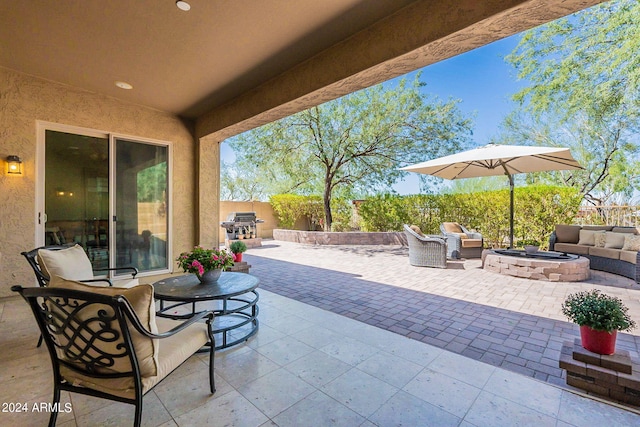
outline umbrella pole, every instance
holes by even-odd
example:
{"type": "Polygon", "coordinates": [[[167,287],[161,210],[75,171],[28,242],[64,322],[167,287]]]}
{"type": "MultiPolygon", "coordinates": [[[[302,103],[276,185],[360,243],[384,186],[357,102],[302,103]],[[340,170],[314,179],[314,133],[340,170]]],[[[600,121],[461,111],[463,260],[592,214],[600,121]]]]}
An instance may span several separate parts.
{"type": "Polygon", "coordinates": [[[509,248],[512,249],[514,241],[514,182],[512,174],[508,174],[510,187],[510,227],[509,244],[509,248]]]}

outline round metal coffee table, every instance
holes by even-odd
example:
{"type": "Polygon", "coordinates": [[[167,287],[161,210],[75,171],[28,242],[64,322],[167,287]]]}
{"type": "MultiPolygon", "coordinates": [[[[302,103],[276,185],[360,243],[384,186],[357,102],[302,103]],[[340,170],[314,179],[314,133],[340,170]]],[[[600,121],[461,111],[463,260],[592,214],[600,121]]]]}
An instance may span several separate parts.
{"type": "Polygon", "coordinates": [[[259,295],[256,289],[260,283],[257,277],[244,273],[230,272],[223,272],[216,283],[202,285],[195,275],[189,274],[168,278],[153,283],[155,297],[160,303],[160,308],[156,315],[162,317],[177,319],[189,319],[196,311],[213,310],[215,317],[212,331],[217,341],[219,335],[222,342],[216,345],[216,349],[226,348],[247,340],[257,332],[259,324],[257,316],[259,311],[257,303],[259,299],[259,295]],[[202,303],[198,309],[196,309],[196,303],[202,303]],[[166,301],[171,304],[165,306],[166,301]]]}

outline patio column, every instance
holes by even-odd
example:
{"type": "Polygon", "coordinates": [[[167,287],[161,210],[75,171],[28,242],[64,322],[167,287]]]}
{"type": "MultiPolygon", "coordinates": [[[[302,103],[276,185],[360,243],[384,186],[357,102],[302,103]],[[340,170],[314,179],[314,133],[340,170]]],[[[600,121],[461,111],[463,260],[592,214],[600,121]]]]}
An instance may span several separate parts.
{"type": "Polygon", "coordinates": [[[197,196],[196,221],[197,226],[196,230],[197,244],[210,248],[218,246],[220,227],[219,211],[220,197],[220,141],[211,137],[204,137],[198,139],[198,149],[196,179],[197,196]]]}

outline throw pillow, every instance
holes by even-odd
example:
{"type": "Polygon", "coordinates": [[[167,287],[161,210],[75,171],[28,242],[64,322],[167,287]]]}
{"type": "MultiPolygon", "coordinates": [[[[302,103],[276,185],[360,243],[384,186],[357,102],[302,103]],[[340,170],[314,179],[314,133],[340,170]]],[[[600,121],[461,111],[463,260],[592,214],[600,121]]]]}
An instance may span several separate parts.
{"type": "Polygon", "coordinates": [[[628,234],[630,235],[625,236],[624,244],[622,248],[622,250],[633,251],[639,252],[640,250],[640,235],[634,235],[628,234]]]}
{"type": "Polygon", "coordinates": [[[419,227],[415,225],[411,225],[409,228],[417,234],[422,237],[426,236],[424,235],[419,227]]]}
{"type": "Polygon", "coordinates": [[[604,234],[605,232],[604,231],[584,230],[580,230],[578,244],[581,245],[594,246],[595,244],[595,233],[600,233],[604,234]]]}
{"type": "Polygon", "coordinates": [[[444,222],[443,225],[444,230],[449,233],[463,233],[463,231],[461,227],[458,223],[454,222],[444,222]]]}
{"type": "Polygon", "coordinates": [[[629,233],[624,233],[606,232],[606,237],[605,248],[616,249],[620,249],[624,246],[625,237],[629,233]]]}
{"type": "Polygon", "coordinates": [[[38,262],[44,274],[51,278],[58,276],[72,280],[88,280],[94,277],[91,263],[84,250],[80,245],[75,245],[69,248],[58,250],[50,250],[42,249],[38,251],[38,262]]]}
{"type": "MultiPolygon", "coordinates": [[[[75,290],[110,296],[120,295],[126,298],[135,312],[143,326],[152,333],[157,333],[158,331],[155,319],[155,304],[153,294],[153,285],[143,284],[131,288],[97,287],[55,276],[50,281],[49,287],[75,290]]],[[[158,369],[158,352],[159,346],[157,341],[140,334],[133,326],[129,326],[129,330],[138,361],[141,375],[144,377],[157,375],[158,369]]],[[[130,371],[130,364],[128,358],[116,359],[115,363],[109,370],[119,372],[130,371]]],[[[113,348],[114,353],[122,352],[113,348]]]]}
{"type": "Polygon", "coordinates": [[[606,233],[596,233],[594,236],[594,246],[597,247],[604,248],[606,243],[606,237],[607,239],[606,233]]]}

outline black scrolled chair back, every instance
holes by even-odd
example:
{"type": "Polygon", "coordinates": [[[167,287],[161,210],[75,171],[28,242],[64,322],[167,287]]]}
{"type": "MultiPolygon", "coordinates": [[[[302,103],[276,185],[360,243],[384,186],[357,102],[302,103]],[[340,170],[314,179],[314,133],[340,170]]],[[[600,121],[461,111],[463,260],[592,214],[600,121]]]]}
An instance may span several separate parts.
{"type": "MultiPolygon", "coordinates": [[[[46,327],[61,364],[87,375],[98,373],[108,374],[108,370],[112,370],[118,365],[122,365],[121,361],[129,364],[131,352],[126,345],[113,345],[117,343],[127,341],[126,337],[121,336],[126,332],[126,324],[122,323],[123,315],[118,315],[121,310],[114,306],[114,298],[104,296],[105,301],[100,301],[92,295],[93,301],[85,301],[73,298],[58,296],[43,296],[39,306],[38,316],[46,327]]],[[[135,368],[130,368],[130,374],[134,374],[135,368]]]]}

